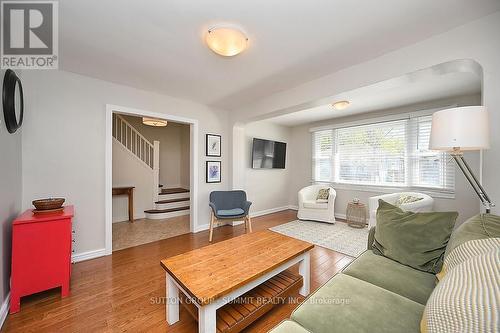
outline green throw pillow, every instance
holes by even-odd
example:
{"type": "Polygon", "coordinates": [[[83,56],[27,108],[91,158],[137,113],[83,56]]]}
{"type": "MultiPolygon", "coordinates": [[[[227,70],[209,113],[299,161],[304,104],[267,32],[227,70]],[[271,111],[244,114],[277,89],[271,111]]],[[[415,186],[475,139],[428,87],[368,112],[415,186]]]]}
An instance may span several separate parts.
{"type": "Polygon", "coordinates": [[[373,252],[419,270],[435,274],[441,270],[443,260],[443,256],[458,214],[457,212],[427,212],[417,213],[405,211],[382,200],[379,200],[379,207],[377,211],[377,220],[373,248],[373,252]]]}

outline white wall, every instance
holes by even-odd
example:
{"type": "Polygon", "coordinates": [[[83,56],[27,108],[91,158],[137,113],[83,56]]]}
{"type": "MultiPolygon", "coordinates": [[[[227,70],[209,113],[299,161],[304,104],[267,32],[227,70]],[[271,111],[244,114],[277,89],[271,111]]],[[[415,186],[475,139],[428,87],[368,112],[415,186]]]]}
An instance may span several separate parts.
{"type": "Polygon", "coordinates": [[[25,125],[23,129],[23,208],[29,207],[32,199],[37,197],[60,196],[67,198],[67,202],[75,205],[76,253],[105,249],[105,108],[107,103],[117,105],[199,119],[199,154],[200,164],[198,168],[199,177],[198,186],[199,204],[198,219],[195,223],[195,228],[209,223],[208,195],[210,191],[227,189],[227,160],[228,156],[227,141],[228,125],[226,112],[184,100],[177,99],[164,95],[148,92],[63,71],[26,71],[24,86],[26,104],[25,125]],[[204,133],[222,134],[222,182],[218,184],[205,184],[204,133]]]}
{"type": "Polygon", "coordinates": [[[190,130],[190,126],[186,124],[181,124],[169,121],[166,127],[155,127],[144,125],[141,117],[123,116],[127,121],[147,139],[152,143],[155,140],[160,142],[160,184],[164,184],[164,188],[173,187],[182,187],[189,188],[189,174],[190,130]]]}
{"type": "MultiPolygon", "coordinates": [[[[362,114],[338,118],[327,121],[316,122],[298,126],[292,128],[291,143],[294,152],[291,156],[290,196],[289,194],[290,205],[297,206],[297,192],[305,186],[311,184],[312,176],[312,137],[310,129],[314,127],[344,123],[391,115],[456,105],[460,106],[475,105],[480,101],[480,95],[471,95],[444,99],[422,103],[386,110],[382,110],[366,114],[362,114]]],[[[455,198],[440,198],[431,194],[435,199],[435,211],[459,211],[458,222],[462,222],[468,218],[478,213],[480,205],[477,201],[476,195],[458,168],[456,168],[455,183],[456,181],[455,198]]],[[[335,212],[341,216],[346,214],[347,203],[358,197],[366,205],[369,197],[384,194],[383,192],[343,189],[333,186],[336,190],[335,212]]],[[[466,158],[474,172],[479,174],[479,152],[466,153],[466,158]]]]}
{"type": "MultiPolygon", "coordinates": [[[[153,209],[154,193],[154,187],[153,170],[148,166],[133,155],[120,143],[116,140],[113,140],[112,148],[113,160],[112,183],[112,187],[129,186],[134,186],[133,195],[134,219],[145,218],[144,210],[153,209]]],[[[112,201],[112,222],[128,221],[128,213],[128,198],[125,194],[118,196],[113,196],[112,201]]]]}
{"type": "MultiPolygon", "coordinates": [[[[366,62],[338,71],[288,90],[277,93],[252,104],[243,106],[236,112],[231,113],[233,124],[244,122],[305,103],[309,103],[345,92],[409,73],[441,63],[458,59],[473,59],[483,67],[483,104],[490,110],[492,127],[500,123],[500,62],[500,39],[497,34],[500,29],[500,11],[493,14],[404,48],[386,54],[366,62]]],[[[500,214],[500,179],[498,175],[498,167],[500,163],[500,131],[494,129],[491,134],[491,149],[484,152],[483,181],[490,196],[497,206],[491,211],[496,214],[500,214]]],[[[233,179],[239,179],[244,170],[233,170],[233,179]]],[[[235,141],[234,145],[239,146],[235,141]]]]}
{"type": "MultiPolygon", "coordinates": [[[[180,187],[185,188],[189,188],[190,182],[190,126],[183,126],[180,131],[181,139],[180,144],[181,142],[180,166],[181,166],[180,175],[180,187]]],[[[229,150],[228,145],[226,149],[227,154],[229,154],[229,150]]],[[[230,173],[227,171],[226,175],[230,173]]],[[[227,160],[231,160],[228,157],[227,160]]]]}
{"type": "Polygon", "coordinates": [[[290,140],[291,129],[287,127],[277,125],[267,122],[256,122],[245,125],[245,154],[244,158],[245,162],[245,188],[249,200],[252,201],[251,213],[260,212],[281,207],[288,207],[289,203],[287,192],[288,193],[290,177],[290,140]],[[252,141],[254,137],[257,138],[279,141],[287,143],[286,169],[251,169],[252,162],[251,158],[252,154],[252,141]]]}
{"type": "MultiPolygon", "coordinates": [[[[6,128],[3,116],[3,110],[0,102],[0,225],[1,229],[0,240],[0,248],[1,252],[0,261],[0,306],[3,304],[10,290],[11,246],[11,224],[13,219],[21,213],[22,187],[22,176],[21,171],[22,159],[21,128],[15,134],[9,134],[6,128]]],[[[0,77],[3,81],[5,71],[0,70],[0,77]]],[[[15,72],[21,77],[19,71],[15,72]]]]}

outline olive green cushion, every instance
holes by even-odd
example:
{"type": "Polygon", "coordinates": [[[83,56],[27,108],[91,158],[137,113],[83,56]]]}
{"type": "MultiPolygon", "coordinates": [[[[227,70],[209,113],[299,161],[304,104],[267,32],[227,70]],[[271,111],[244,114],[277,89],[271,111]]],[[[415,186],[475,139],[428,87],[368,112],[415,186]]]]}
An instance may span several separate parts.
{"type": "Polygon", "coordinates": [[[432,292],[436,285],[436,279],[435,275],[414,269],[382,256],[376,255],[370,250],[367,250],[359,257],[344,269],[343,273],[373,284],[424,305],[432,292]]]}
{"type": "Polygon", "coordinates": [[[442,264],[443,256],[458,214],[457,212],[420,212],[416,213],[403,210],[382,200],[379,200],[379,207],[377,211],[377,223],[373,248],[374,253],[397,261],[401,263],[422,271],[436,274],[440,271],[442,264]]]}
{"type": "Polygon", "coordinates": [[[469,219],[455,229],[453,232],[445,252],[446,257],[453,249],[466,242],[471,240],[489,238],[496,238],[500,237],[500,216],[489,214],[479,214],[469,219]]]}
{"type": "Polygon", "coordinates": [[[330,280],[313,294],[300,306],[293,312],[292,319],[311,332],[318,333],[353,332],[360,333],[384,333],[419,332],[419,327],[424,309],[423,305],[374,285],[345,274],[338,274],[330,280]]]}
{"type": "Polygon", "coordinates": [[[269,333],[308,333],[310,332],[298,324],[290,320],[286,320],[282,322],[279,325],[272,329],[269,333]]]}

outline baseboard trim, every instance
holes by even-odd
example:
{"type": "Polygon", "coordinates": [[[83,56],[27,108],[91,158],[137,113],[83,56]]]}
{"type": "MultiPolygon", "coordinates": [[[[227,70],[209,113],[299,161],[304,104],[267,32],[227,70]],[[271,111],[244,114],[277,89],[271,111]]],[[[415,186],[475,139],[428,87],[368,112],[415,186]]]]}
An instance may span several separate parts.
{"type": "Polygon", "coordinates": [[[274,213],[290,209],[290,206],[281,206],[283,207],[279,207],[263,210],[259,211],[250,213],[250,217],[257,217],[274,213]]]}
{"type": "MultiPolygon", "coordinates": [[[[292,205],[287,205],[289,206],[285,206],[268,209],[250,213],[250,215],[252,218],[270,214],[286,210],[293,210],[298,211],[298,206],[292,205]]],[[[204,231],[209,229],[209,224],[203,224],[205,225],[195,226],[193,233],[204,231]]],[[[335,214],[335,217],[342,219],[346,218],[345,214],[335,214]]],[[[233,226],[235,226],[243,223],[239,221],[238,222],[234,222],[233,226]]]]}
{"type": "Polygon", "coordinates": [[[10,303],[10,291],[6,296],[6,297],[2,304],[0,308],[0,329],[1,329],[7,317],[9,311],[10,303]]]}
{"type": "Polygon", "coordinates": [[[72,255],[72,261],[76,263],[77,262],[93,259],[107,255],[106,254],[106,250],[107,249],[103,248],[102,249],[87,251],[88,252],[77,253],[72,255]]]}
{"type": "Polygon", "coordinates": [[[335,217],[341,219],[346,220],[346,215],[344,214],[337,213],[336,212],[335,217]]]}
{"type": "Polygon", "coordinates": [[[203,225],[195,226],[194,231],[193,229],[193,233],[196,233],[210,229],[209,228],[209,224],[205,224],[203,225]]]}
{"type": "MultiPolygon", "coordinates": [[[[126,215],[122,216],[114,217],[114,220],[113,218],[112,223],[127,222],[129,221],[129,219],[128,215],[126,215]]],[[[147,216],[143,213],[134,216],[134,220],[143,219],[147,218],[145,217],[147,216]]]]}

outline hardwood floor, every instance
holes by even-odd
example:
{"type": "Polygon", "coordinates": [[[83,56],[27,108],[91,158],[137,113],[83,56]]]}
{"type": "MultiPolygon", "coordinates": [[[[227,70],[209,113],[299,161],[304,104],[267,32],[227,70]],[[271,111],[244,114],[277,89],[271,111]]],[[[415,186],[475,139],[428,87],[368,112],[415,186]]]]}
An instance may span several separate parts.
{"type": "MultiPolygon", "coordinates": [[[[59,289],[52,290],[23,298],[21,302],[21,312],[8,316],[2,328],[2,332],[120,332],[124,331],[137,332],[197,332],[197,324],[187,312],[181,308],[180,321],[172,326],[167,326],[165,319],[165,306],[162,302],[165,295],[165,275],[159,260],[197,248],[208,245],[208,230],[195,234],[187,234],[115,252],[109,256],[83,262],[73,265],[71,289],[71,295],[61,300],[59,289]]],[[[311,292],[318,288],[350,262],[353,258],[328,249],[317,246],[311,251],[311,292]]],[[[296,294],[297,302],[279,305],[247,328],[244,332],[266,332],[291,314],[293,310],[303,298],[296,294]]],[[[261,230],[296,219],[296,211],[289,210],[252,219],[254,230],[261,230]]],[[[224,240],[244,233],[244,225],[233,227],[226,226],[214,230],[214,242],[224,240]]]]}

